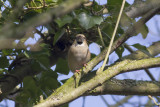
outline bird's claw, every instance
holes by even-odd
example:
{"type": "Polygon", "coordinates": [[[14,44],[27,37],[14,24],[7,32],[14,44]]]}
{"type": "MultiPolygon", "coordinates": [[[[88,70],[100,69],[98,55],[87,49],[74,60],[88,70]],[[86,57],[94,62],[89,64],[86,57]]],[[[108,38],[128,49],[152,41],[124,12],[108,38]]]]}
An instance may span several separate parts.
{"type": "Polygon", "coordinates": [[[83,65],[85,66],[84,67],[86,68],[88,64],[87,63],[83,65]]]}
{"type": "Polygon", "coordinates": [[[75,72],[79,74],[80,72],[80,70],[75,70],[75,72]]]}

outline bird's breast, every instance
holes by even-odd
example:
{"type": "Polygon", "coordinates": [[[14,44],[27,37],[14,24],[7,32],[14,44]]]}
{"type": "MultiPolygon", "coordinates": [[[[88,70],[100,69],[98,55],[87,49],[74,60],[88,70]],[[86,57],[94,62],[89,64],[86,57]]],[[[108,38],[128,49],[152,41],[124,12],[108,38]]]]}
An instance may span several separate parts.
{"type": "Polygon", "coordinates": [[[88,47],[78,46],[73,48],[74,51],[71,51],[73,56],[72,57],[76,58],[77,61],[83,61],[86,57],[88,49],[88,47]]]}

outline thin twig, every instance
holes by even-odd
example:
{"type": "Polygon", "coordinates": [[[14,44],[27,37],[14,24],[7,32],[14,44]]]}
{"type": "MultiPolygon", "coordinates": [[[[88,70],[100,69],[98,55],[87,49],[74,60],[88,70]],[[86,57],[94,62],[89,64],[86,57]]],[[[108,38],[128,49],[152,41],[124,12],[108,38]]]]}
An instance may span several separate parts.
{"type": "Polygon", "coordinates": [[[102,43],[102,46],[105,47],[105,46],[102,35],[101,31],[99,27],[100,26],[97,27],[100,39],[102,43]]]}
{"type": "Polygon", "coordinates": [[[127,102],[127,101],[133,97],[134,96],[126,96],[126,97],[118,101],[116,101],[116,104],[109,106],[112,107],[116,107],[123,106],[121,105],[127,102]]]}
{"type": "Polygon", "coordinates": [[[103,100],[107,107],[109,107],[110,106],[103,96],[101,94],[100,96],[102,100],[103,100]]]}
{"type": "Polygon", "coordinates": [[[160,107],[160,104],[157,103],[154,98],[150,95],[147,96],[152,100],[153,100],[153,101],[156,105],[160,107]]]}
{"type": "MultiPolygon", "coordinates": [[[[150,73],[148,69],[144,69],[145,71],[152,81],[156,81],[156,80],[152,74],[150,73]]],[[[125,42],[124,47],[131,53],[133,53],[134,52],[125,42]]]]}
{"type": "Polygon", "coordinates": [[[2,0],[1,1],[1,2],[3,6],[5,9],[10,9],[8,8],[9,6],[2,0]]]}
{"type": "MultiPolygon", "coordinates": [[[[44,8],[44,6],[41,6],[37,7],[28,7],[28,9],[40,9],[44,8]]],[[[49,5],[45,5],[45,7],[49,7],[49,5]]]]}
{"type": "Polygon", "coordinates": [[[106,64],[107,60],[109,56],[109,54],[111,50],[112,45],[114,40],[117,29],[119,24],[122,13],[125,3],[125,0],[123,0],[123,1],[120,12],[118,17],[114,31],[109,45],[107,53],[102,66],[98,71],[101,69],[102,72],[106,64]]]}
{"type": "Polygon", "coordinates": [[[34,0],[32,0],[32,1],[35,6],[36,8],[37,6],[34,0]]]}
{"type": "Polygon", "coordinates": [[[83,102],[82,107],[85,107],[85,98],[87,97],[83,96],[83,102]]]}

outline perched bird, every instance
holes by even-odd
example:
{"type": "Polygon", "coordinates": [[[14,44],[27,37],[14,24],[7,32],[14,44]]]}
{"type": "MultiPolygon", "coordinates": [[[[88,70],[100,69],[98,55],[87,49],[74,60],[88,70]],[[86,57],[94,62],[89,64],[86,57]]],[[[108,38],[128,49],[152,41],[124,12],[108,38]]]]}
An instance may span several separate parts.
{"type": "Polygon", "coordinates": [[[68,64],[70,69],[73,73],[78,72],[79,72],[80,69],[84,66],[86,66],[86,64],[90,59],[91,54],[90,53],[86,39],[86,37],[82,34],[77,34],[76,37],[75,41],[73,43],[70,48],[68,52],[68,64]]]}

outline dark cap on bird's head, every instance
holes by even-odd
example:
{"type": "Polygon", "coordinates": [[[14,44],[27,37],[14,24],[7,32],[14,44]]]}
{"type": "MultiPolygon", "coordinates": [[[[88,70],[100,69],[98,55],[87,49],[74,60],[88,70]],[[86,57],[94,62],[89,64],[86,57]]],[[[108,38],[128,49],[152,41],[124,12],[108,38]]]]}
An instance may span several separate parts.
{"type": "Polygon", "coordinates": [[[76,36],[76,40],[78,44],[82,44],[86,39],[86,37],[82,34],[77,34],[76,36]]]}

